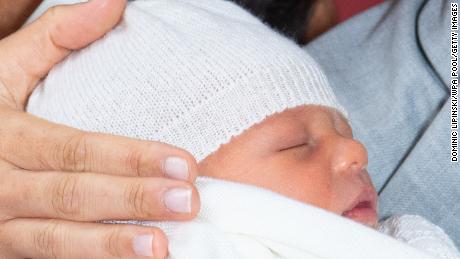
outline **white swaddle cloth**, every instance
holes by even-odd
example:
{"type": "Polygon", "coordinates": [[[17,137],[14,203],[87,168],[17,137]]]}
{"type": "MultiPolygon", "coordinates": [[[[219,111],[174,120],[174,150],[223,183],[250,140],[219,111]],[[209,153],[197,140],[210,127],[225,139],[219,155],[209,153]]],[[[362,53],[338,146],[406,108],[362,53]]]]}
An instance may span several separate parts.
{"type": "MultiPolygon", "coordinates": [[[[187,259],[191,258],[210,259],[278,259],[282,258],[297,259],[425,259],[433,258],[451,259],[458,258],[452,241],[440,243],[438,239],[432,239],[436,244],[429,243],[423,244],[429,247],[443,248],[430,255],[405,244],[365,226],[315,207],[290,199],[273,192],[252,186],[208,178],[200,177],[197,181],[197,186],[201,196],[202,208],[197,218],[190,222],[166,222],[160,223],[132,221],[127,223],[161,227],[169,237],[169,250],[171,259],[187,259]]],[[[431,224],[424,228],[412,229],[414,233],[430,233],[436,227],[431,224]]]]}
{"type": "MultiPolygon", "coordinates": [[[[30,98],[27,111],[40,117],[84,130],[110,133],[147,140],[161,141],[189,150],[199,161],[215,150],[222,144],[273,113],[304,104],[313,104],[327,106],[343,112],[319,67],[310,56],[292,42],[266,27],[254,17],[232,3],[221,0],[153,0],[131,2],[120,25],[102,39],[83,50],[74,53],[53,69],[30,98]]],[[[327,212],[254,187],[199,177],[198,186],[202,200],[202,209],[197,219],[191,222],[157,224],[165,230],[170,241],[170,257],[176,259],[297,258],[346,259],[411,258],[424,259],[430,256],[368,228],[327,212]]],[[[389,233],[407,233],[408,228],[390,224],[389,233]]],[[[442,245],[435,251],[450,251],[449,240],[440,238],[442,245]]],[[[141,222],[146,225],[155,224],[151,222],[141,222]]],[[[427,234],[431,228],[425,228],[427,234]]]]}
{"type": "Polygon", "coordinates": [[[420,216],[414,215],[403,215],[399,216],[393,216],[379,224],[379,231],[393,237],[394,238],[435,256],[440,259],[455,259],[460,258],[460,253],[451,239],[441,228],[433,224],[420,216]]]}

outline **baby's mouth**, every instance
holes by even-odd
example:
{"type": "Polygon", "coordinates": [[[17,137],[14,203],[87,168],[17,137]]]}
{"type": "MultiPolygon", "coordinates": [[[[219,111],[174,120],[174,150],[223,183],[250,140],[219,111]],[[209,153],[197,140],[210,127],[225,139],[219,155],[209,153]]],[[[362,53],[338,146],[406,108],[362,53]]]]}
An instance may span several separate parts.
{"type": "Polygon", "coordinates": [[[349,209],[342,213],[342,216],[364,224],[372,227],[376,224],[377,220],[377,216],[376,205],[377,196],[374,189],[366,189],[357,197],[349,208],[349,209]]]}

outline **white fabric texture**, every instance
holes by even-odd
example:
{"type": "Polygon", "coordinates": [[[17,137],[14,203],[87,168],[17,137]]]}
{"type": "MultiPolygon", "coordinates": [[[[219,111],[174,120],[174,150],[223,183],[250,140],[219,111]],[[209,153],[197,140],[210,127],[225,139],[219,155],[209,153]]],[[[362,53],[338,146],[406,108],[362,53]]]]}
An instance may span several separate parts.
{"type": "Polygon", "coordinates": [[[131,221],[126,223],[162,227],[169,239],[170,259],[187,259],[191,258],[210,259],[272,259],[276,258],[305,259],[418,259],[437,258],[380,233],[373,229],[321,209],[292,200],[273,192],[252,186],[201,177],[197,181],[197,187],[200,193],[202,202],[202,208],[197,218],[190,222],[166,222],[160,223],[131,221]]]}
{"type": "Polygon", "coordinates": [[[455,259],[460,258],[460,254],[452,240],[449,237],[441,228],[433,224],[422,217],[417,215],[402,215],[400,216],[394,216],[381,223],[379,227],[379,231],[393,237],[414,247],[425,251],[436,256],[441,259],[455,259]]]}
{"type": "Polygon", "coordinates": [[[216,0],[167,0],[139,1],[129,3],[122,23],[103,38],[86,48],[73,54],[51,71],[29,100],[28,111],[37,116],[85,130],[112,133],[142,139],[165,142],[189,150],[199,161],[222,145],[271,114],[304,104],[313,104],[327,106],[345,112],[336,100],[326,78],[314,60],[293,42],[272,30],[240,7],[228,1],[216,0]]]}

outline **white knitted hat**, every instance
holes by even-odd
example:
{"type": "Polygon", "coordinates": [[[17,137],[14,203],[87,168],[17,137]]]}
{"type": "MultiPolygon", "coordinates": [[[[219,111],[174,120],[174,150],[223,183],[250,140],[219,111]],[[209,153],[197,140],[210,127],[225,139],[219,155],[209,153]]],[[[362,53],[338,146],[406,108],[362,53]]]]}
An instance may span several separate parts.
{"type": "Polygon", "coordinates": [[[293,107],[306,104],[325,105],[345,112],[338,103],[321,70],[308,54],[294,43],[268,28],[251,15],[233,3],[221,0],[160,0],[138,1],[129,4],[124,18],[120,25],[102,39],[83,50],[74,53],[51,71],[29,100],[28,111],[46,119],[85,130],[117,134],[142,139],[165,142],[188,150],[200,161],[235,136],[272,114],[293,107]]]}

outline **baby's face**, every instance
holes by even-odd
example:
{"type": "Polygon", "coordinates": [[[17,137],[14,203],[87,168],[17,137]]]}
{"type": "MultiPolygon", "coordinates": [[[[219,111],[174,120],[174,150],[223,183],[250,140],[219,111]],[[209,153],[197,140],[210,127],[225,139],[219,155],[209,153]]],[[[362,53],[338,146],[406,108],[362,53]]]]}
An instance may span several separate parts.
{"type": "Polygon", "coordinates": [[[366,169],[367,161],[367,152],[362,144],[353,139],[351,128],[343,116],[331,109],[318,106],[308,105],[287,110],[281,113],[270,116],[261,123],[253,126],[206,158],[199,165],[200,175],[240,182],[266,188],[292,198],[327,210],[373,227],[377,222],[376,204],[377,194],[366,169]]]}

